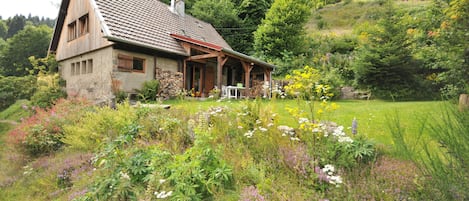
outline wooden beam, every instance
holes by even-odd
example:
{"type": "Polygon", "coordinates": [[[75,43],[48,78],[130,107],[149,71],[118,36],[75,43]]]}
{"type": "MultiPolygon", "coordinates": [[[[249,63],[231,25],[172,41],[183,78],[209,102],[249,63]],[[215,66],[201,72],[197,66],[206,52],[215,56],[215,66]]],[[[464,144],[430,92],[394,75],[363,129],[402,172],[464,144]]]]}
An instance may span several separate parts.
{"type": "MultiPolygon", "coordinates": [[[[222,61],[222,66],[224,66],[228,59],[228,57],[225,57],[222,61]]],[[[225,55],[221,56],[224,57],[224,56],[225,55]]]]}
{"type": "Polygon", "coordinates": [[[214,50],[207,48],[194,45],[190,44],[189,43],[189,47],[192,49],[198,50],[205,53],[219,53],[219,51],[214,50]]]}
{"type": "Polygon", "coordinates": [[[208,53],[210,54],[206,54],[200,55],[191,56],[187,59],[192,60],[199,60],[211,58],[217,57],[220,55],[217,53],[208,53]]]}
{"type": "Polygon", "coordinates": [[[190,44],[186,43],[182,43],[182,46],[187,54],[190,55],[191,55],[191,49],[190,44]]]}
{"type": "Polygon", "coordinates": [[[250,74],[253,68],[253,64],[252,66],[251,63],[250,63],[243,61],[241,62],[244,70],[245,79],[244,82],[245,80],[245,85],[246,97],[248,97],[250,90],[249,91],[250,87],[250,76],[251,78],[250,74]]]}
{"type": "Polygon", "coordinates": [[[221,89],[222,87],[222,75],[223,77],[222,73],[224,64],[224,58],[223,60],[222,56],[218,56],[217,59],[217,85],[218,89],[221,89]]]}
{"type": "Polygon", "coordinates": [[[183,89],[186,89],[186,83],[187,79],[186,81],[187,73],[187,61],[185,58],[183,61],[183,89]]]}

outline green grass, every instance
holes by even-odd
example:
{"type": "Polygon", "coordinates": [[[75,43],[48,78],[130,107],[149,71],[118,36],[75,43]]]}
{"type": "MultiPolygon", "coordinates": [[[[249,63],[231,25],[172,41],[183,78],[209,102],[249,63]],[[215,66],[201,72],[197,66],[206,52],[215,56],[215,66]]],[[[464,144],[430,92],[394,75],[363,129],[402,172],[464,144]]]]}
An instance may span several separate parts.
{"type": "MultiPolygon", "coordinates": [[[[363,134],[379,143],[386,145],[392,145],[392,138],[389,131],[388,124],[393,118],[399,117],[402,125],[410,136],[409,139],[418,134],[421,123],[426,117],[430,120],[434,119],[438,119],[442,108],[445,102],[437,101],[407,102],[391,102],[376,100],[367,101],[353,100],[349,101],[338,101],[339,109],[332,113],[327,114],[323,116],[322,120],[332,121],[347,128],[351,126],[352,120],[356,117],[358,124],[358,130],[359,134],[363,134]]],[[[220,102],[212,101],[200,101],[194,100],[192,101],[168,101],[164,104],[170,104],[172,108],[177,108],[186,110],[193,114],[201,110],[205,110],[214,106],[226,106],[232,108],[239,108],[243,100],[233,100],[220,102]]],[[[291,126],[296,126],[296,120],[288,113],[287,108],[297,107],[297,100],[276,100],[274,101],[264,101],[266,105],[270,107],[273,111],[279,115],[279,123],[291,126]]]]}
{"type": "MultiPolygon", "coordinates": [[[[324,34],[332,32],[336,34],[348,34],[352,32],[354,26],[367,22],[374,23],[381,12],[384,8],[380,2],[381,1],[368,0],[351,0],[350,2],[344,1],[336,4],[328,5],[323,8],[313,12],[313,14],[306,26],[306,28],[310,33],[317,32],[324,34]],[[325,24],[323,28],[317,27],[321,23],[325,24]]],[[[396,1],[396,7],[400,9],[412,9],[424,6],[429,5],[431,1],[409,0],[411,1],[396,1]]]]}
{"type": "Polygon", "coordinates": [[[29,101],[27,100],[18,100],[12,105],[11,106],[0,113],[0,120],[3,120],[20,121],[22,117],[23,118],[28,116],[30,115],[29,111],[24,110],[21,106],[25,105],[29,106],[29,101]]]}

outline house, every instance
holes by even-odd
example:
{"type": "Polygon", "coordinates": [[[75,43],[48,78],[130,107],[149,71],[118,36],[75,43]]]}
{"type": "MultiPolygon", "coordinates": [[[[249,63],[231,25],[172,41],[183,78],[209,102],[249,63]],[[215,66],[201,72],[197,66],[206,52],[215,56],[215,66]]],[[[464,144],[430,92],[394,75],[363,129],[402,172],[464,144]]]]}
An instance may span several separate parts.
{"type": "Polygon", "coordinates": [[[174,96],[181,90],[193,91],[202,97],[208,96],[209,92],[216,87],[221,90],[225,86],[235,86],[241,82],[246,91],[245,95],[253,94],[253,88],[258,87],[259,83],[264,84],[270,83],[273,65],[233,50],[217,32],[211,24],[197,19],[185,13],[183,0],[172,0],[171,6],[155,0],[63,0],[61,4],[59,14],[50,46],[49,52],[55,54],[59,65],[59,73],[66,82],[66,89],[68,94],[82,96],[95,101],[109,99],[117,91],[132,93],[141,88],[144,81],[155,79],[159,80],[165,97],[174,96]]]}

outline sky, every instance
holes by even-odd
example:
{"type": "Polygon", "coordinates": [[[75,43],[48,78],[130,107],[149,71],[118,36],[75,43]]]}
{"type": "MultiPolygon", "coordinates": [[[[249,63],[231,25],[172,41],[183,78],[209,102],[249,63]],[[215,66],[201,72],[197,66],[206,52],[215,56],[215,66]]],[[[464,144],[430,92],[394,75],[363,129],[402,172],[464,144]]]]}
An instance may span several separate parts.
{"type": "Polygon", "coordinates": [[[15,16],[17,14],[21,14],[27,17],[30,13],[33,16],[46,17],[54,19],[58,16],[58,12],[61,0],[0,0],[0,16],[4,19],[15,16]]]}

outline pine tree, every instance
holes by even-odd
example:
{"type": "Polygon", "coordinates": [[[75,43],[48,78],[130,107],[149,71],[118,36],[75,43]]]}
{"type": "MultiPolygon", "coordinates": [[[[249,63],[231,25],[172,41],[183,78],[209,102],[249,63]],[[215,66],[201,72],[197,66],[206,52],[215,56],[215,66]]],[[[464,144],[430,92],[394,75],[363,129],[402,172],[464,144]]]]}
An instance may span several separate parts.
{"type": "Polygon", "coordinates": [[[356,84],[360,87],[370,89],[374,94],[384,98],[407,98],[412,95],[412,91],[415,86],[415,78],[413,69],[411,68],[412,62],[411,52],[409,48],[409,44],[406,38],[406,29],[400,26],[398,17],[395,13],[392,4],[388,2],[386,11],[383,17],[378,23],[376,29],[364,35],[368,35],[367,40],[358,49],[356,53],[356,59],[354,64],[356,84]]]}

